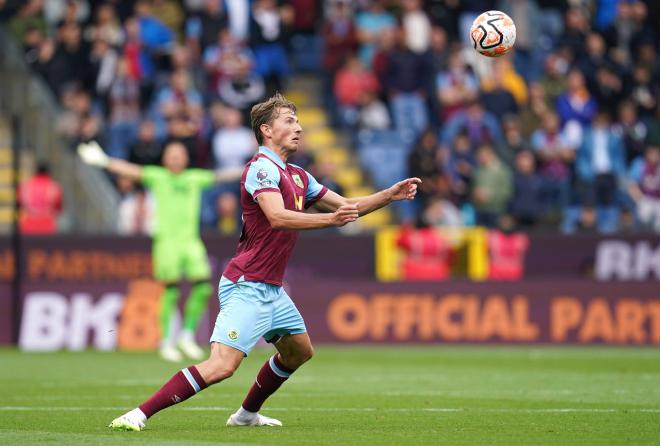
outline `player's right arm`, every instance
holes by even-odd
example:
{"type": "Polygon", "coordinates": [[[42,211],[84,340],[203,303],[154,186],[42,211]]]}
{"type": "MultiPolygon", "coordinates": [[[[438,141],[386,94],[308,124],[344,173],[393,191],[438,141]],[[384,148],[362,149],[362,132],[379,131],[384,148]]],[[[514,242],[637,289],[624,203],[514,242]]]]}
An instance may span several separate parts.
{"type": "Polygon", "coordinates": [[[126,161],[121,159],[108,157],[96,141],[90,141],[92,142],[79,144],[77,149],[79,155],[84,162],[90,165],[103,168],[115,174],[128,177],[138,181],[142,179],[143,171],[142,166],[132,163],[126,161]]]}
{"type": "Polygon", "coordinates": [[[285,208],[282,196],[279,192],[263,192],[258,195],[256,199],[262,211],[267,218],[273,229],[288,230],[303,230],[324,228],[334,226],[341,226],[358,219],[358,210],[357,205],[353,204],[341,206],[334,212],[325,214],[321,213],[313,214],[292,211],[285,208]]]}

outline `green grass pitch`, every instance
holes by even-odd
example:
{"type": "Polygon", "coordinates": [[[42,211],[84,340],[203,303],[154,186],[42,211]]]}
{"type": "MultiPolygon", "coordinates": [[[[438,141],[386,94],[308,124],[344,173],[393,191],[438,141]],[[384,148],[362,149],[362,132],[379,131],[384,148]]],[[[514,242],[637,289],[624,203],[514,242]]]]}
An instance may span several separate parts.
{"type": "Polygon", "coordinates": [[[647,348],[517,347],[325,347],[318,347],[316,357],[293,376],[265,405],[263,413],[283,420],[284,428],[229,428],[224,425],[229,414],[238,407],[270,349],[257,349],[244,363],[233,378],[153,417],[142,432],[111,432],[106,426],[111,420],[144,400],[180,367],[160,361],[153,353],[79,353],[27,354],[8,349],[0,350],[0,445],[58,444],[67,445],[329,445],[574,445],[660,445],[660,349],[647,348]]]}

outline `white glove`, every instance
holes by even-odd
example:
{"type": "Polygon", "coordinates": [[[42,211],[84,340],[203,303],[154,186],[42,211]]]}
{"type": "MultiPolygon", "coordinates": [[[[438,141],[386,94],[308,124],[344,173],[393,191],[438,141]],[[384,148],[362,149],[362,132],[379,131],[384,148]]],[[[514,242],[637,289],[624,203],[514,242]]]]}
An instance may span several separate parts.
{"type": "Polygon", "coordinates": [[[84,162],[90,165],[105,168],[109,165],[110,159],[96,141],[92,141],[88,143],[82,143],[78,145],[77,150],[79,155],[84,162]]]}

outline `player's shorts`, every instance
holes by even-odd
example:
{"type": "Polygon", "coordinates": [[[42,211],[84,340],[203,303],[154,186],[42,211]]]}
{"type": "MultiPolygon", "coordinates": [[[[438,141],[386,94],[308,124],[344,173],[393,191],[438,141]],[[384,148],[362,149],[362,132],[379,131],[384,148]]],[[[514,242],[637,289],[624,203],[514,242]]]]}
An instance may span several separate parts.
{"type": "Polygon", "coordinates": [[[201,239],[197,238],[187,240],[167,239],[154,239],[152,252],[153,256],[153,269],[154,277],[158,280],[167,283],[173,283],[178,282],[184,278],[193,281],[210,280],[211,272],[206,249],[201,239]]]}
{"type": "Polygon", "coordinates": [[[235,283],[223,276],[220,282],[218,295],[220,303],[220,309],[210,341],[221,343],[240,350],[247,356],[251,350],[261,337],[271,342],[285,335],[301,334],[307,331],[302,316],[291,299],[285,291],[283,287],[265,283],[247,281],[242,277],[235,283]]]}

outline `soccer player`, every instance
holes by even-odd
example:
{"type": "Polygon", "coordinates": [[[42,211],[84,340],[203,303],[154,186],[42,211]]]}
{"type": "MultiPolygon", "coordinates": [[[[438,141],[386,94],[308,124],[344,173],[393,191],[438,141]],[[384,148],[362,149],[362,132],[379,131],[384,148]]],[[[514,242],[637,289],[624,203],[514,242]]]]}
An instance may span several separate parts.
{"type": "Polygon", "coordinates": [[[282,426],[281,421],[261,415],[259,411],[266,399],[278,389],[292,373],[313,356],[313,348],[302,317],[282,286],[284,271],[298,236],[297,231],[345,225],[396,200],[413,200],[420,179],[411,178],[398,182],[389,188],[366,197],[347,199],[320,185],[313,176],[298,166],[287,163],[287,158],[297,150],[301,144],[302,128],[296,116],[296,106],[278,93],[266,101],[254,106],[251,111],[252,128],[261,147],[245,167],[241,181],[241,202],[243,210],[243,228],[236,254],[225,269],[219,288],[220,309],[211,339],[211,353],[207,360],[179,371],[152,396],[136,408],[112,421],[109,427],[120,430],[142,431],[147,419],[163,409],[183,401],[208,387],[232,376],[243,360],[261,337],[274,344],[277,351],[262,367],[242,404],[225,424],[232,426],[282,426]],[[317,207],[322,213],[304,213],[309,206],[317,207]]]}
{"type": "Polygon", "coordinates": [[[162,358],[169,361],[178,362],[183,359],[181,352],[192,359],[201,360],[205,355],[195,341],[195,334],[199,321],[207,306],[208,299],[213,291],[210,281],[211,272],[205,247],[199,235],[200,202],[203,189],[221,181],[234,181],[240,178],[241,168],[215,172],[204,169],[187,169],[188,157],[185,146],[179,142],[171,142],[166,145],[163,154],[163,166],[142,166],[107,156],[96,142],[79,146],[79,152],[82,159],[89,164],[104,168],[113,173],[126,176],[142,182],[153,193],[156,212],[156,227],[154,232],[152,252],[154,277],[165,285],[161,302],[160,315],[161,334],[162,338],[159,352],[162,358]],[[185,306],[183,325],[180,336],[176,339],[171,329],[171,323],[180,293],[180,283],[185,276],[191,283],[191,290],[185,306]]]}

